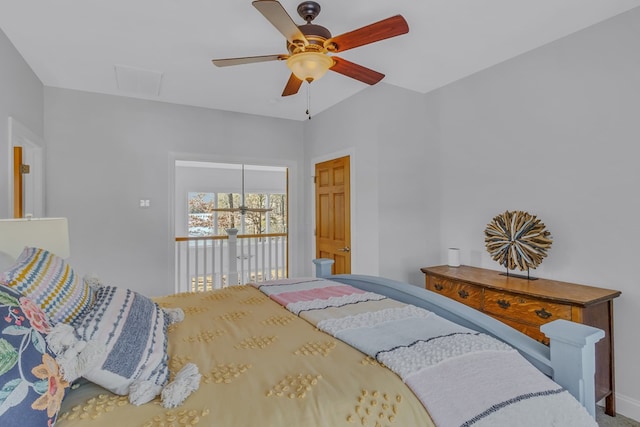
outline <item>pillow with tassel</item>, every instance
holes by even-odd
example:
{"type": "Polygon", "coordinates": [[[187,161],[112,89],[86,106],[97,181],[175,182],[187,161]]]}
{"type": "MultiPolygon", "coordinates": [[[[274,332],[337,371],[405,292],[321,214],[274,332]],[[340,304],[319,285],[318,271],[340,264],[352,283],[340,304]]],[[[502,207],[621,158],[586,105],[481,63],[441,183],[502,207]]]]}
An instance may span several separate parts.
{"type": "Polygon", "coordinates": [[[164,310],[144,295],[125,288],[110,286],[99,286],[95,285],[95,302],[88,313],[73,326],[67,325],[57,325],[50,336],[49,343],[57,354],[65,379],[71,381],[81,376],[119,395],[128,395],[132,404],[139,405],[149,402],[161,393],[163,404],[167,407],[176,407],[193,391],[199,387],[200,375],[196,366],[185,366],[176,376],[173,383],[168,385],[169,377],[167,346],[167,325],[185,318],[181,309],[164,310]]]}

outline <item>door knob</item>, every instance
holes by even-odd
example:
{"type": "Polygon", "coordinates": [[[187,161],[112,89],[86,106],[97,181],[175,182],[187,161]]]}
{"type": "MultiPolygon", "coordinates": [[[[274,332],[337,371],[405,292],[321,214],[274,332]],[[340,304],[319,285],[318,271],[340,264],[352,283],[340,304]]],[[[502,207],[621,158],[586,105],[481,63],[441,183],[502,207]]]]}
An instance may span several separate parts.
{"type": "Polygon", "coordinates": [[[350,248],[347,246],[343,247],[345,248],[341,248],[336,251],[343,252],[350,252],[350,248]]]}

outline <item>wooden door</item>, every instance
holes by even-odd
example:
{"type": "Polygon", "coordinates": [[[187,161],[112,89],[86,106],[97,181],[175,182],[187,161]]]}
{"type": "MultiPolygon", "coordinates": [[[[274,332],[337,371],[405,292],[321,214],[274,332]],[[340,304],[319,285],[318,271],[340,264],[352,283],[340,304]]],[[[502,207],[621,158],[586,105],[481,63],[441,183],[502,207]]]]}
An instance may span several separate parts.
{"type": "Polygon", "coordinates": [[[332,274],[350,274],[351,270],[350,209],[350,156],[340,158],[316,164],[315,169],[316,232],[316,258],[332,258],[335,262],[332,268],[332,274]]]}
{"type": "Polygon", "coordinates": [[[13,214],[14,218],[22,218],[23,216],[24,201],[23,192],[23,179],[24,167],[22,161],[22,147],[18,146],[14,146],[13,149],[13,214]]]}

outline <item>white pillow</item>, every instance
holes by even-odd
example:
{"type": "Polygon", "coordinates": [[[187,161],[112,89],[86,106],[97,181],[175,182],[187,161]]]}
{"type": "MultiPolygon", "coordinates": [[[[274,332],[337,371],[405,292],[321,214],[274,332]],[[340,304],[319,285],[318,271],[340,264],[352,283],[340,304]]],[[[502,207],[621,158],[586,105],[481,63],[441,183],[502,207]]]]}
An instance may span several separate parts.
{"type": "Polygon", "coordinates": [[[143,295],[125,288],[102,286],[96,292],[95,302],[88,313],[76,323],[76,333],[81,340],[98,342],[105,345],[106,354],[93,367],[83,374],[85,378],[119,395],[128,395],[130,386],[135,382],[143,381],[155,385],[158,394],[169,378],[167,347],[167,327],[170,322],[168,315],[154,302],[143,295]]]}
{"type": "Polygon", "coordinates": [[[66,380],[70,382],[81,376],[119,395],[129,395],[130,404],[140,405],[150,401],[160,394],[164,408],[172,408],[180,405],[194,391],[198,389],[201,378],[197,365],[188,362],[175,376],[173,382],[168,382],[169,378],[167,346],[167,326],[185,319],[182,309],[162,309],[159,305],[143,295],[128,289],[101,285],[96,278],[94,282],[96,299],[90,310],[74,326],[58,323],[47,337],[47,343],[57,355],[56,359],[66,380]]]}

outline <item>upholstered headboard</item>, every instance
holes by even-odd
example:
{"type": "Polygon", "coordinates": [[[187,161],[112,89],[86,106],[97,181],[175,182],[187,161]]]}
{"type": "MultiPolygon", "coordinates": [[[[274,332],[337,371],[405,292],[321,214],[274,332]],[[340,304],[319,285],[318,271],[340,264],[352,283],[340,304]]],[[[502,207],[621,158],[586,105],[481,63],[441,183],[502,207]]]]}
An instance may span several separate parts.
{"type": "Polygon", "coordinates": [[[17,258],[26,246],[42,248],[51,252],[62,258],[68,258],[70,254],[68,223],[67,218],[28,218],[24,219],[0,219],[0,252],[4,253],[4,258],[12,257],[13,261],[17,258]]]}

